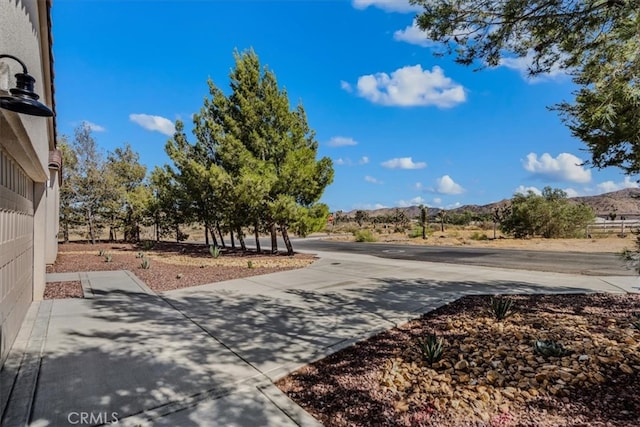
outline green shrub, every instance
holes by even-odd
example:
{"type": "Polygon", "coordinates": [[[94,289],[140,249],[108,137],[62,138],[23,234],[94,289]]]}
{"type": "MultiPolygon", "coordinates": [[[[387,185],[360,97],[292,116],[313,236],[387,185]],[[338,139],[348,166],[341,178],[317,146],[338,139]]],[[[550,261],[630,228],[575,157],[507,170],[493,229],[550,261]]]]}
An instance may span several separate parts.
{"type": "Polygon", "coordinates": [[[490,310],[493,315],[496,319],[500,321],[513,314],[513,300],[508,298],[500,297],[495,297],[490,299],[490,310]]]}
{"type": "Polygon", "coordinates": [[[212,258],[213,257],[215,259],[219,257],[221,253],[219,248],[215,245],[210,245],[209,248],[209,252],[212,258]]]}
{"type": "Polygon", "coordinates": [[[250,270],[251,269],[253,268],[253,264],[251,260],[247,261],[247,266],[250,270]]]}
{"type": "Polygon", "coordinates": [[[431,333],[425,338],[418,341],[418,347],[421,354],[424,360],[431,366],[436,362],[440,360],[443,354],[444,350],[444,342],[442,338],[438,338],[435,333],[431,333]]]}
{"type": "Polygon", "coordinates": [[[375,242],[378,240],[377,239],[370,230],[358,230],[354,232],[355,240],[357,242],[375,242]]]}
{"type": "MultiPolygon", "coordinates": [[[[422,237],[422,233],[423,227],[419,226],[414,228],[409,232],[408,236],[411,238],[420,238],[422,237]]],[[[426,233],[424,233],[428,236],[431,235],[432,231],[433,230],[428,227],[426,227],[426,233]]]]}
{"type": "Polygon", "coordinates": [[[145,240],[142,242],[142,246],[145,251],[151,250],[155,245],[155,242],[151,240],[145,240]]]}
{"type": "Polygon", "coordinates": [[[481,233],[477,231],[475,231],[475,232],[471,234],[469,238],[472,240],[480,241],[489,240],[489,238],[485,233],[481,233]]]}

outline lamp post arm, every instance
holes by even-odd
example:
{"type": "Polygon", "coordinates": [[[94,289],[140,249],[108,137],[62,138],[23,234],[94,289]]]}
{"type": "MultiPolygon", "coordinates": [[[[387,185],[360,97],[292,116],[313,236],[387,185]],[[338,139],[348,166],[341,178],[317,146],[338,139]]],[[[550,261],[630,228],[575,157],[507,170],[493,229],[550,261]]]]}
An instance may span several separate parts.
{"type": "Polygon", "coordinates": [[[18,58],[12,55],[6,54],[0,54],[0,59],[5,58],[10,58],[14,60],[20,64],[22,66],[24,75],[25,74],[28,74],[27,68],[24,62],[22,61],[18,58]]]}

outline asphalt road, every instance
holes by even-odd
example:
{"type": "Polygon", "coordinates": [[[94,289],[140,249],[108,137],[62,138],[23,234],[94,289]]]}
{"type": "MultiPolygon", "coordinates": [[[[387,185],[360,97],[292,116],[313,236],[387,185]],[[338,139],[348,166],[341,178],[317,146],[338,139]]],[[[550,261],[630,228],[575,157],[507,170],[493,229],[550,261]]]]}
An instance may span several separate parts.
{"type": "Polygon", "coordinates": [[[637,275],[633,270],[628,269],[615,253],[602,253],[552,252],[523,250],[457,247],[436,247],[390,244],[341,242],[316,239],[296,239],[293,243],[295,250],[311,250],[366,254],[385,258],[496,267],[540,271],[603,276],[610,275],[637,275]]]}

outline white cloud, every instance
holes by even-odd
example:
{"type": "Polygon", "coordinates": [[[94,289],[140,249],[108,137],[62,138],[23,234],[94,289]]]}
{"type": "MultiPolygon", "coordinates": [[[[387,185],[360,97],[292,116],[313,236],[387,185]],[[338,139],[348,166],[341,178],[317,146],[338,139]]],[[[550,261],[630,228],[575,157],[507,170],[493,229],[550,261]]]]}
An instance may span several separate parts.
{"type": "Polygon", "coordinates": [[[567,195],[567,197],[571,198],[580,196],[581,194],[576,190],[572,188],[566,188],[563,190],[567,195]]]}
{"type": "Polygon", "coordinates": [[[378,203],[372,204],[368,203],[366,204],[357,204],[352,206],[352,209],[361,209],[368,210],[381,209],[388,208],[388,206],[378,203]]]}
{"type": "Polygon", "coordinates": [[[413,25],[408,26],[403,30],[399,30],[395,31],[393,36],[394,40],[399,41],[405,42],[411,44],[418,45],[424,47],[432,47],[436,45],[432,40],[427,37],[426,33],[417,27],[415,19],[412,24],[413,25]]]}
{"type": "Polygon", "coordinates": [[[459,207],[462,206],[461,202],[457,202],[450,204],[446,206],[446,209],[454,209],[459,207]]]}
{"type": "Polygon", "coordinates": [[[442,199],[438,197],[434,198],[433,199],[434,204],[439,205],[442,203],[442,199]]]}
{"type": "Polygon", "coordinates": [[[420,64],[413,66],[406,66],[393,71],[390,75],[384,72],[361,76],[357,79],[357,94],[373,103],[388,106],[436,106],[442,108],[449,108],[466,101],[466,95],[464,87],[456,83],[444,75],[443,69],[438,66],[434,66],[431,71],[422,69],[420,64]]]}
{"type": "Polygon", "coordinates": [[[605,193],[612,192],[628,188],[640,188],[639,182],[631,180],[628,176],[622,181],[617,183],[611,180],[600,183],[596,187],[597,192],[601,193],[605,193]]]}
{"type": "Polygon", "coordinates": [[[414,185],[414,188],[417,190],[422,190],[424,189],[424,185],[420,182],[416,182],[414,185]]]}
{"type": "Polygon", "coordinates": [[[370,161],[369,157],[365,156],[364,156],[359,160],[359,164],[364,165],[364,164],[368,164],[370,161]]]}
{"type": "Polygon", "coordinates": [[[383,182],[379,180],[374,177],[368,175],[364,177],[364,180],[367,182],[375,184],[383,184],[383,182]]]}
{"type": "Polygon", "coordinates": [[[417,5],[411,5],[408,0],[353,0],[352,3],[354,8],[359,9],[365,9],[371,6],[376,7],[383,10],[387,12],[399,12],[401,13],[416,12],[421,10],[421,7],[417,5]]]}
{"type": "Polygon", "coordinates": [[[340,84],[341,89],[346,91],[347,92],[351,93],[353,90],[351,84],[341,79],[340,84]]]}
{"type": "Polygon", "coordinates": [[[130,114],[129,117],[130,120],[144,128],[150,131],[155,131],[159,132],[168,136],[172,136],[175,132],[175,127],[173,123],[169,119],[159,116],[150,115],[144,114],[130,114]]]}
{"type": "Polygon", "coordinates": [[[423,169],[428,165],[424,162],[413,162],[412,157],[404,157],[402,158],[394,158],[381,163],[383,167],[391,169],[404,169],[408,170],[415,169],[423,169]]]}
{"type": "Polygon", "coordinates": [[[327,144],[328,146],[333,147],[350,146],[357,145],[357,140],[356,142],[353,138],[340,136],[336,136],[331,138],[327,144]]]}
{"type": "Polygon", "coordinates": [[[530,76],[529,71],[532,67],[534,63],[534,57],[535,53],[533,51],[529,51],[525,57],[507,57],[501,59],[499,65],[518,72],[524,80],[530,83],[535,83],[552,80],[558,80],[568,77],[566,70],[561,69],[557,64],[553,66],[549,72],[536,75],[537,76],[530,76]]]}
{"type": "Polygon", "coordinates": [[[436,190],[438,193],[445,194],[462,194],[465,190],[459,184],[455,183],[453,179],[449,175],[445,175],[436,180],[437,185],[436,190]]]}
{"type": "Polygon", "coordinates": [[[591,171],[581,166],[584,162],[573,154],[567,153],[561,153],[554,159],[549,153],[542,154],[539,159],[535,153],[529,153],[523,163],[524,169],[539,177],[556,181],[567,181],[579,183],[586,183],[591,181],[591,171]]]}
{"type": "Polygon", "coordinates": [[[91,131],[96,132],[105,132],[106,130],[106,128],[102,126],[89,121],[84,121],[83,123],[87,126],[88,126],[91,131]]]}
{"type": "Polygon", "coordinates": [[[408,200],[400,200],[396,202],[396,206],[400,207],[404,207],[417,206],[421,204],[425,204],[426,206],[426,200],[419,196],[417,196],[413,198],[407,201],[408,200]]]}
{"type": "Polygon", "coordinates": [[[335,160],[336,165],[341,165],[350,164],[350,160],[348,159],[339,158],[335,160]]]}
{"type": "Polygon", "coordinates": [[[535,194],[539,195],[543,194],[541,190],[534,186],[530,186],[526,187],[523,185],[519,185],[514,191],[514,193],[520,193],[524,195],[528,194],[529,191],[531,191],[535,194]]]}

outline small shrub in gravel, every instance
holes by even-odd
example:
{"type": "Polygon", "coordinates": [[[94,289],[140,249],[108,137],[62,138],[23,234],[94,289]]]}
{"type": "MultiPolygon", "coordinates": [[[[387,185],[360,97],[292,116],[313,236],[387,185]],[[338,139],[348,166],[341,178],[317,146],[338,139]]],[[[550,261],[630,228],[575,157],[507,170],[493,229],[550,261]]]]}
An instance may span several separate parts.
{"type": "Polygon", "coordinates": [[[490,299],[490,310],[494,317],[499,321],[503,320],[512,314],[514,310],[513,301],[512,299],[498,296],[490,299]]]}
{"type": "Polygon", "coordinates": [[[568,355],[571,353],[569,350],[565,349],[561,343],[551,340],[537,340],[534,344],[534,349],[535,353],[545,357],[560,357],[568,355]]]}
{"type": "Polygon", "coordinates": [[[113,257],[112,254],[107,253],[107,254],[104,255],[105,261],[105,262],[109,263],[112,262],[113,257]]]}
{"type": "Polygon", "coordinates": [[[444,350],[444,342],[442,338],[438,338],[435,333],[430,333],[427,337],[423,339],[418,341],[418,346],[424,360],[432,367],[434,363],[439,361],[442,357],[444,350]]]}
{"type": "Polygon", "coordinates": [[[141,268],[145,270],[148,270],[150,267],[150,262],[149,258],[143,258],[141,264],[141,268]]]}
{"type": "Polygon", "coordinates": [[[209,248],[209,252],[212,258],[217,259],[220,255],[221,253],[219,248],[215,245],[210,245],[209,248]]]}

